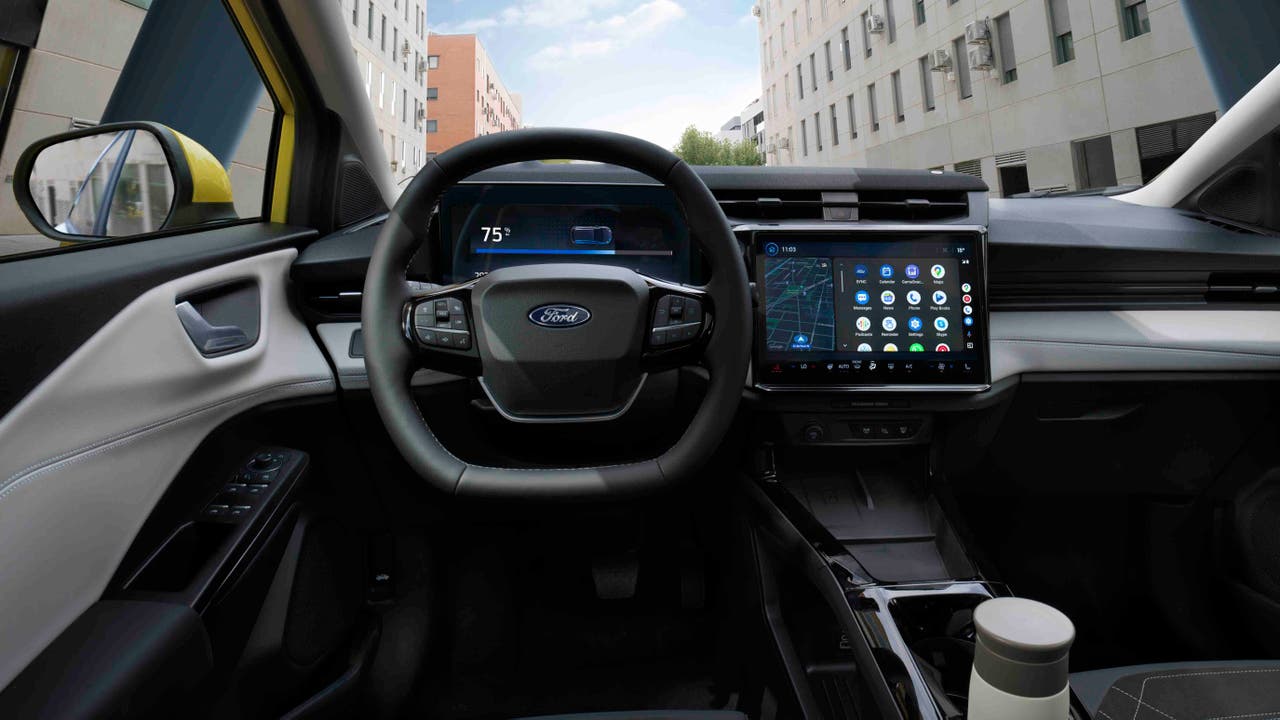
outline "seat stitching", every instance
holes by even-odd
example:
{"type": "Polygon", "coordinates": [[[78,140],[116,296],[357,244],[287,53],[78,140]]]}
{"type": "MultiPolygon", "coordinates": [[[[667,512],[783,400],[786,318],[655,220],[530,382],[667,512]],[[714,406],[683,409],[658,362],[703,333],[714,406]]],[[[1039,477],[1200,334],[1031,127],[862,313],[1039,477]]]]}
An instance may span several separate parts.
{"type": "MultiPolygon", "coordinates": [[[[1246,674],[1257,673],[1269,673],[1280,672],[1280,668],[1267,669],[1241,670],[1183,673],[1179,673],[1156,676],[1150,676],[1144,679],[1141,686],[1139,696],[1137,699],[1140,705],[1143,704],[1142,698],[1145,694],[1145,687],[1150,680],[1213,676],[1246,674]]],[[[1138,709],[1136,706],[1135,709],[1134,720],[1136,720],[1138,709]]]]}
{"type": "Polygon", "coordinates": [[[1100,716],[1109,720],[1114,720],[1104,711],[1100,709],[1096,711],[1096,715],[1100,716]]]}
{"type": "Polygon", "coordinates": [[[1237,718],[1259,717],[1271,715],[1272,716],[1280,715],[1280,710],[1274,710],[1265,712],[1224,716],[1217,716],[1210,718],[1206,718],[1206,720],[1231,720],[1237,718]]]}
{"type": "Polygon", "coordinates": [[[1144,701],[1119,687],[1113,685],[1111,689],[1115,690],[1128,697],[1136,701],[1135,709],[1133,719],[1137,720],[1138,714],[1142,707],[1144,706],[1161,715],[1172,720],[1179,720],[1177,718],[1144,701]]]}

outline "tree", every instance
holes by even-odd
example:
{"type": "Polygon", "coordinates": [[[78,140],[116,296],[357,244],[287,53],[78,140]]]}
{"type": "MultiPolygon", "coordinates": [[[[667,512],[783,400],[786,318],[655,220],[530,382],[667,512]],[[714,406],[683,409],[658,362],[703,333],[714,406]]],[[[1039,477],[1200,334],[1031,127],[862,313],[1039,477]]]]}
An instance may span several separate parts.
{"type": "Polygon", "coordinates": [[[747,139],[733,142],[726,140],[718,140],[709,132],[699,130],[691,124],[683,133],[677,146],[673,149],[674,153],[691,165],[762,165],[755,143],[747,139]]]}

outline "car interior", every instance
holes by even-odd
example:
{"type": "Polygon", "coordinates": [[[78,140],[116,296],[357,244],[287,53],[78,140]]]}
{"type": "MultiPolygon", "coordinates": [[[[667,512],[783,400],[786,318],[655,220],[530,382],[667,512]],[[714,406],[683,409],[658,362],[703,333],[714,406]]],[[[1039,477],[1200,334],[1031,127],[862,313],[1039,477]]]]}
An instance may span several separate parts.
{"type": "Polygon", "coordinates": [[[13,718],[680,718],[688,720],[1050,718],[1271,718],[1280,708],[1280,69],[1269,73],[1157,180],[1125,195],[996,199],[979,177],[933,170],[692,166],[651,142],[601,130],[533,128],[479,137],[433,158],[399,189],[368,168],[380,148],[337,9],[299,0],[246,0],[226,5],[277,106],[263,218],[239,221],[199,143],[157,121],[107,124],[34,141],[15,169],[17,203],[43,235],[68,242],[76,230],[46,218],[26,182],[48,150],[113,134],[156,145],[174,176],[175,208],[162,230],[5,259],[0,276],[0,717],[13,718]]]}

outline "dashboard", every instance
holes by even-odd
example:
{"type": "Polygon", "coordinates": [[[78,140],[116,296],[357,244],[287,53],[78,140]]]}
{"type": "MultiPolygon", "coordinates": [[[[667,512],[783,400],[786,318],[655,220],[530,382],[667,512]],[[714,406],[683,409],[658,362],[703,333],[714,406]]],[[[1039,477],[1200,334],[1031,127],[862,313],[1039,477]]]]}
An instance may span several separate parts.
{"type": "MultiPolygon", "coordinates": [[[[979,391],[990,385],[986,301],[985,228],[979,225],[937,227],[841,224],[805,226],[770,223],[736,228],[756,291],[754,385],[765,391],[912,389],[979,391]]],[[[594,263],[618,266],[673,283],[689,283],[702,278],[700,255],[670,190],[654,185],[484,183],[474,182],[450,188],[440,203],[436,257],[443,259],[437,274],[445,283],[464,282],[504,267],[546,263],[594,263]]]]}
{"type": "MultiPolygon", "coordinates": [[[[857,168],[699,167],[694,169],[716,196],[738,238],[756,293],[758,338],[750,383],[776,404],[832,407],[881,401],[885,398],[846,397],[844,390],[955,390],[955,398],[919,397],[914,403],[967,402],[965,390],[1037,373],[1092,372],[1111,373],[1280,371],[1280,332],[1273,316],[1280,300],[1280,248],[1273,237],[1225,228],[1189,211],[1138,206],[1105,196],[991,200],[981,179],[953,173],[857,168]],[[887,261],[899,285],[867,285],[868,305],[831,305],[831,319],[844,333],[863,332],[849,356],[779,335],[768,341],[768,299],[783,297],[760,279],[768,264],[766,242],[777,242],[780,258],[828,258],[832,272],[839,263],[866,264],[870,278],[887,261]],[[942,263],[945,283],[970,271],[978,278],[940,287],[950,303],[968,282],[974,303],[911,307],[902,282],[910,263],[924,271],[942,263]],[[968,236],[976,262],[957,275],[931,244],[968,236]],[[929,330],[938,316],[974,329],[974,353],[929,330]],[[920,361],[959,373],[967,361],[971,377],[900,379],[893,374],[919,372],[920,361]],[[913,316],[920,318],[925,332],[903,338],[913,316]],[[893,305],[879,304],[886,289],[895,293],[893,305]],[[784,244],[796,245],[796,253],[782,256],[784,244]],[[895,330],[883,329],[891,315],[895,330]]],[[[608,165],[521,163],[481,172],[452,190],[423,236],[423,249],[410,265],[408,277],[417,282],[452,283],[511,264],[571,260],[619,264],[674,283],[703,283],[707,272],[668,191],[638,173],[608,165]],[[505,252],[476,252],[487,247],[510,248],[505,252]],[[536,232],[551,220],[552,233],[536,232]],[[620,251],[659,251],[631,256],[620,251]]],[[[359,326],[362,284],[382,218],[372,217],[304,247],[291,271],[299,305],[310,321],[340,340],[333,351],[350,366],[342,382],[361,388],[365,374],[350,333],[359,326]]]]}

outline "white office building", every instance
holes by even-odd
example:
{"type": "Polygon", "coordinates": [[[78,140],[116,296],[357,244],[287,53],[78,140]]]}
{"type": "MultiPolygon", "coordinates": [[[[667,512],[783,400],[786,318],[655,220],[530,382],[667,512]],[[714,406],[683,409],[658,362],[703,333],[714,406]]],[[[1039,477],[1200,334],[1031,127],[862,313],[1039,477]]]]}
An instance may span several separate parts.
{"type": "Polygon", "coordinates": [[[393,176],[398,182],[412,175],[426,162],[425,138],[427,99],[427,0],[341,0],[357,63],[393,176]]]}
{"type": "Polygon", "coordinates": [[[998,196],[1029,190],[1070,190],[1145,182],[1169,164],[1216,120],[1217,105],[1179,0],[760,0],[754,11],[758,21],[766,127],[766,158],[769,165],[842,165],[909,168],[943,168],[982,176],[998,196]]]}

